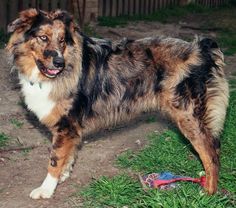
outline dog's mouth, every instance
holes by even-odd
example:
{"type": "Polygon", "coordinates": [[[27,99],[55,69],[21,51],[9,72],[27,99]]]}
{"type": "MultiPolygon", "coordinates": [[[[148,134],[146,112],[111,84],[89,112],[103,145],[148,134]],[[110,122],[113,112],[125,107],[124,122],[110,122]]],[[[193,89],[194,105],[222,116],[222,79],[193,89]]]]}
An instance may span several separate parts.
{"type": "Polygon", "coordinates": [[[58,74],[62,72],[63,68],[64,67],[56,68],[49,68],[45,67],[43,63],[39,60],[36,61],[37,66],[42,74],[49,78],[55,78],[58,74]]]}

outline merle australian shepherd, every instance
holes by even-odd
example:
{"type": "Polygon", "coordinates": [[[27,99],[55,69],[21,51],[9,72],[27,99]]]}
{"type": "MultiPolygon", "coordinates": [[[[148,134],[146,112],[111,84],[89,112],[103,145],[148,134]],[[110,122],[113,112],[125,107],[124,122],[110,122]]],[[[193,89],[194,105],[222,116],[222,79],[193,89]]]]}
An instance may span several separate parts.
{"type": "Polygon", "coordinates": [[[223,55],[215,42],[210,39],[197,38],[191,43],[182,40],[171,38],[158,37],[135,40],[123,40],[116,44],[110,44],[109,42],[86,37],[67,12],[58,10],[53,12],[46,12],[30,9],[20,13],[19,18],[12,22],[8,28],[12,35],[6,48],[12,58],[13,63],[18,70],[20,83],[27,107],[34,112],[40,121],[49,128],[53,136],[47,176],[40,187],[33,190],[29,196],[35,199],[51,197],[58,183],[68,178],[74,162],[77,148],[81,142],[82,136],[99,129],[132,118],[140,112],[155,110],[160,110],[168,115],[176,124],[185,137],[190,141],[202,161],[206,175],[206,182],[205,189],[210,194],[216,193],[219,171],[219,154],[220,148],[219,135],[223,127],[228,103],[228,87],[222,67],[224,66],[223,55]]]}

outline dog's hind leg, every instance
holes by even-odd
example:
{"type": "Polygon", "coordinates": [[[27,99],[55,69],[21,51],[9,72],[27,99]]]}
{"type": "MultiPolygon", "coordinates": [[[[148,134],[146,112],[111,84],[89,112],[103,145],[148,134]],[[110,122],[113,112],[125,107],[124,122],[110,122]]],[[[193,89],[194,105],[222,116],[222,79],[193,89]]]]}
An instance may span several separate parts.
{"type": "Polygon", "coordinates": [[[43,182],[41,186],[35,189],[31,192],[30,197],[34,199],[45,198],[50,198],[53,194],[59,181],[63,182],[67,178],[68,178],[74,162],[78,143],[80,142],[81,135],[78,133],[81,132],[77,130],[75,125],[66,118],[63,118],[56,126],[53,137],[52,149],[50,154],[50,158],[48,168],[48,172],[47,176],[43,182]]]}
{"type": "Polygon", "coordinates": [[[211,194],[215,193],[217,191],[217,187],[219,170],[219,151],[220,145],[219,140],[215,139],[212,135],[208,129],[201,125],[199,119],[196,118],[192,116],[192,114],[182,112],[178,112],[175,116],[175,121],[176,121],[179,128],[184,135],[191,143],[199,155],[204,167],[206,175],[206,184],[205,188],[208,193],[211,194]]]}

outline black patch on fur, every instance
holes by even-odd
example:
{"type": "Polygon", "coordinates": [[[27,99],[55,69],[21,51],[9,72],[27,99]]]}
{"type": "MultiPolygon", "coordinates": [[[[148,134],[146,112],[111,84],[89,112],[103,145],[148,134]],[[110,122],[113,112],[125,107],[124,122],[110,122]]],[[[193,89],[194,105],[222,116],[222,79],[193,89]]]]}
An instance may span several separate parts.
{"type": "Polygon", "coordinates": [[[27,41],[32,37],[36,37],[36,34],[39,30],[40,26],[47,24],[52,24],[52,21],[46,17],[45,17],[43,13],[39,12],[40,13],[36,16],[30,29],[26,31],[24,35],[25,39],[25,41],[27,41]]]}
{"type": "Polygon", "coordinates": [[[73,41],[72,35],[70,31],[70,24],[71,24],[73,20],[71,16],[65,11],[63,11],[55,18],[53,19],[55,20],[59,20],[63,22],[65,26],[65,41],[67,44],[68,45],[73,45],[74,43],[74,39],[73,41]]]}
{"type": "Polygon", "coordinates": [[[213,141],[213,145],[214,149],[217,149],[215,150],[220,149],[221,145],[221,143],[219,139],[218,138],[214,138],[213,141]]]}
{"type": "Polygon", "coordinates": [[[56,156],[51,156],[50,158],[51,162],[52,163],[50,163],[52,167],[57,167],[57,161],[60,159],[56,156]]]}
{"type": "Polygon", "coordinates": [[[217,154],[212,158],[212,162],[216,165],[219,166],[220,165],[219,156],[217,154]]]}
{"type": "Polygon", "coordinates": [[[145,49],[146,54],[149,59],[153,61],[154,61],[154,58],[152,52],[150,48],[146,48],[148,49],[145,49]]]}
{"type": "Polygon", "coordinates": [[[65,30],[65,43],[66,41],[67,45],[72,45],[70,46],[74,45],[74,41],[72,37],[72,35],[69,29],[67,27],[65,30]]]}
{"type": "Polygon", "coordinates": [[[210,39],[203,39],[203,40],[199,42],[199,44],[201,51],[201,59],[203,63],[200,65],[195,65],[191,66],[190,70],[190,74],[181,81],[177,86],[175,92],[179,105],[176,107],[183,107],[186,109],[189,104],[192,98],[195,102],[194,116],[200,118],[204,115],[206,109],[205,104],[205,99],[204,101],[206,90],[206,84],[212,82],[210,81],[214,78],[212,74],[217,73],[218,68],[211,56],[211,50],[209,50],[213,47],[216,47],[216,43],[210,41],[210,39]]]}
{"type": "Polygon", "coordinates": [[[77,120],[81,126],[83,128],[82,123],[84,116],[92,115],[92,107],[88,96],[86,96],[83,92],[79,91],[76,96],[76,97],[73,102],[73,105],[69,113],[69,116],[71,116],[77,120]]]}
{"type": "Polygon", "coordinates": [[[139,97],[142,97],[144,94],[144,80],[140,78],[135,78],[137,79],[127,80],[126,85],[126,90],[122,98],[122,101],[129,100],[134,100],[139,97]]]}
{"type": "Polygon", "coordinates": [[[99,98],[105,99],[111,93],[112,93],[114,88],[112,84],[109,80],[107,76],[107,63],[112,52],[111,47],[103,41],[94,41],[81,33],[83,40],[83,46],[82,69],[82,75],[79,82],[78,91],[76,95],[76,99],[74,100],[72,108],[69,114],[73,117],[82,125],[83,118],[88,118],[94,116],[96,116],[96,112],[93,111],[93,105],[97,100],[99,98]]]}
{"type": "Polygon", "coordinates": [[[59,135],[58,135],[55,142],[53,143],[52,148],[55,149],[62,147],[64,143],[64,139],[63,136],[59,135]]]}
{"type": "Polygon", "coordinates": [[[53,50],[45,50],[43,54],[45,57],[45,58],[52,57],[57,57],[58,55],[57,51],[53,50]]]}
{"type": "Polygon", "coordinates": [[[12,55],[14,55],[13,58],[14,62],[15,61],[20,57],[24,56],[26,55],[22,52],[17,52],[17,51],[12,55]]]}
{"type": "Polygon", "coordinates": [[[218,48],[218,44],[213,40],[208,38],[206,38],[202,39],[199,43],[200,47],[203,51],[209,51],[210,49],[214,49],[218,48]]]}
{"type": "Polygon", "coordinates": [[[184,61],[188,60],[191,54],[192,50],[190,47],[189,49],[187,49],[179,55],[180,56],[178,57],[184,61]]]}
{"type": "Polygon", "coordinates": [[[41,69],[45,68],[44,63],[43,65],[42,61],[38,60],[36,60],[36,64],[39,69],[41,69]]]}
{"type": "Polygon", "coordinates": [[[69,120],[68,117],[64,116],[63,116],[55,126],[57,127],[57,130],[59,134],[61,133],[62,138],[63,136],[63,135],[73,139],[74,138],[78,136],[76,128],[72,122],[72,120],[69,120]]]}
{"type": "Polygon", "coordinates": [[[111,81],[107,78],[104,82],[104,89],[103,87],[104,92],[108,95],[112,94],[114,90],[114,87],[111,81]]]}
{"type": "Polygon", "coordinates": [[[63,11],[59,13],[58,16],[53,19],[55,20],[59,20],[63,22],[67,27],[69,27],[73,19],[72,18],[70,14],[65,11],[63,11]]]}
{"type": "Polygon", "coordinates": [[[162,90],[162,86],[161,81],[163,81],[165,77],[165,73],[166,73],[164,68],[163,66],[159,66],[157,67],[156,65],[155,69],[156,71],[154,81],[153,89],[155,93],[157,93],[161,91],[162,90]]]}

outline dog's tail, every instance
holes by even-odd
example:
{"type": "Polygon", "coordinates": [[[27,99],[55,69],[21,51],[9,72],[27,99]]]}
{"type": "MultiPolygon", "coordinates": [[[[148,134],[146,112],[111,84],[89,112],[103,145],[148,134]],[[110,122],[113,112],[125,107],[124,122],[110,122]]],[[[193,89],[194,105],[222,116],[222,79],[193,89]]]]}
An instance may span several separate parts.
{"type": "Polygon", "coordinates": [[[218,137],[223,127],[225,119],[227,107],[228,106],[229,90],[228,85],[223,68],[224,64],[224,57],[216,42],[210,39],[206,38],[198,42],[201,53],[207,64],[211,65],[211,77],[206,84],[207,84],[206,97],[206,111],[204,115],[204,122],[214,137],[218,137]]]}

